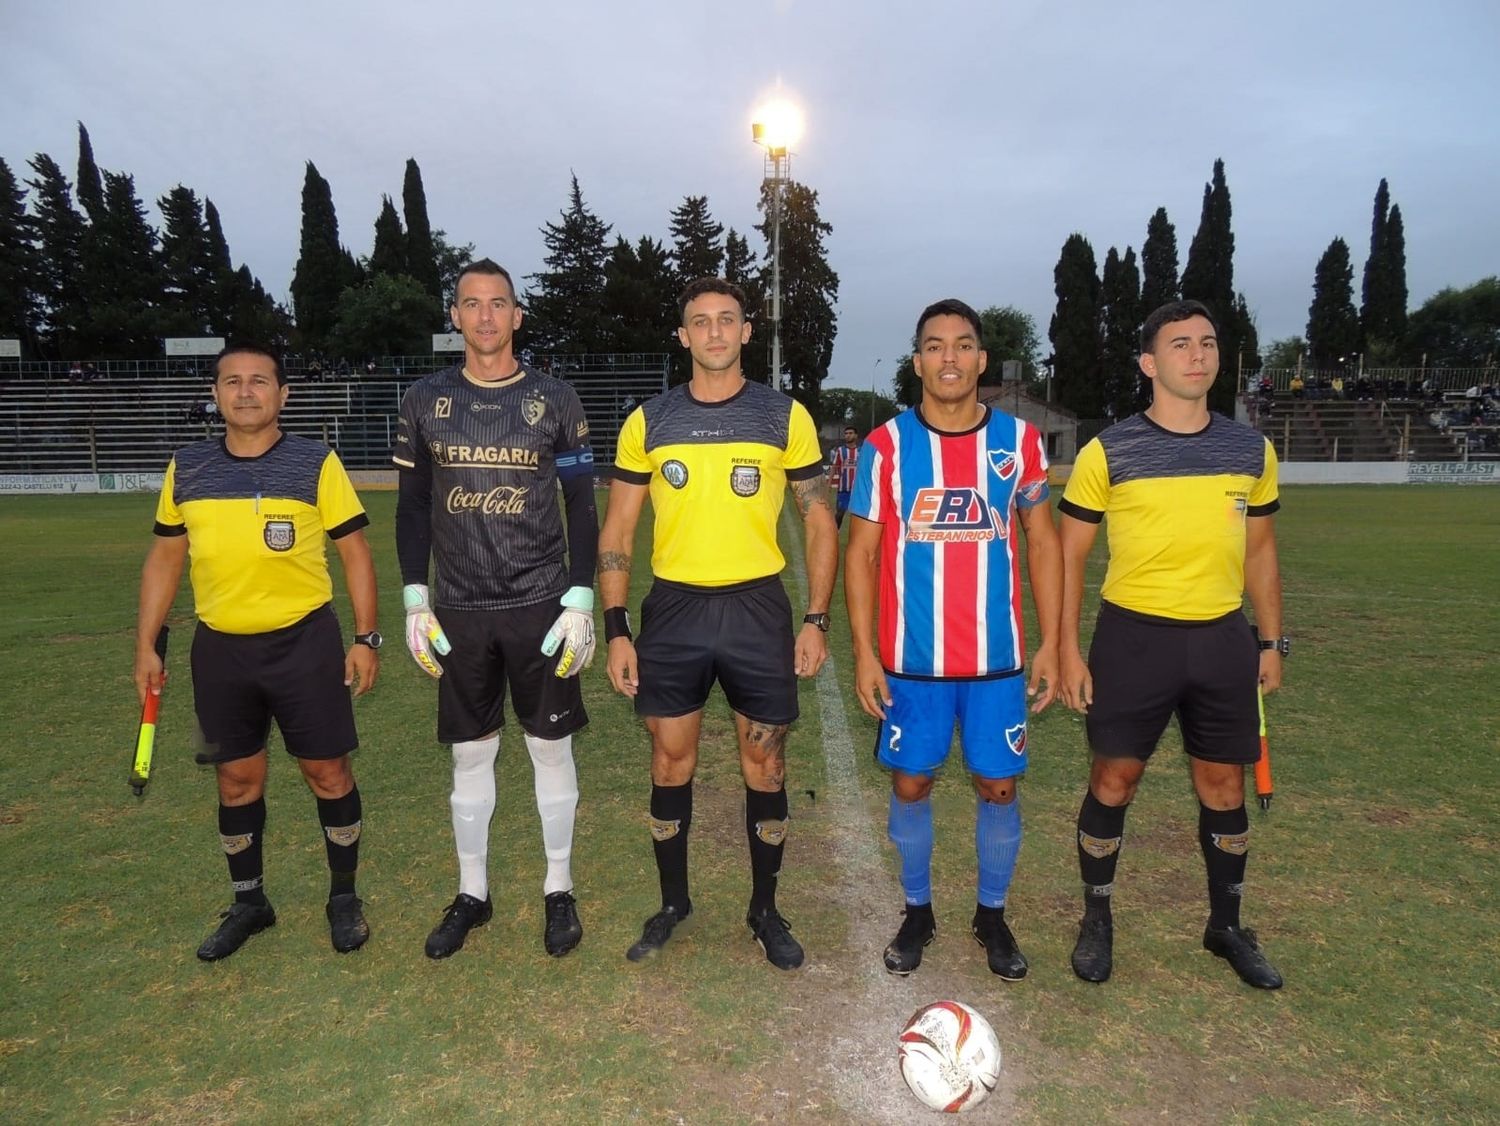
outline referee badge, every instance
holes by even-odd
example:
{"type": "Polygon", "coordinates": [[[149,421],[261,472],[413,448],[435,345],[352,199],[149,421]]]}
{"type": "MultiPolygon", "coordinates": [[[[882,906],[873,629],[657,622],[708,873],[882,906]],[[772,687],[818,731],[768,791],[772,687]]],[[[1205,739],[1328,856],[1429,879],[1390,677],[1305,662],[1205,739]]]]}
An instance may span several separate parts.
{"type": "Polygon", "coordinates": [[[271,550],[279,552],[285,552],[291,550],[295,542],[295,526],[293,522],[288,520],[271,520],[266,522],[263,532],[264,541],[271,550]]]}
{"type": "Polygon", "coordinates": [[[688,481],[689,473],[685,464],[679,460],[673,459],[664,463],[661,468],[662,477],[675,489],[683,489],[688,481]]]}
{"type": "Polygon", "coordinates": [[[747,498],[753,496],[759,491],[761,480],[760,470],[757,466],[747,465],[737,465],[732,467],[730,481],[731,488],[735,495],[747,498]]]}
{"type": "Polygon", "coordinates": [[[536,427],[544,416],[546,409],[546,400],[536,396],[528,396],[521,401],[521,413],[524,421],[531,427],[536,427]]]}

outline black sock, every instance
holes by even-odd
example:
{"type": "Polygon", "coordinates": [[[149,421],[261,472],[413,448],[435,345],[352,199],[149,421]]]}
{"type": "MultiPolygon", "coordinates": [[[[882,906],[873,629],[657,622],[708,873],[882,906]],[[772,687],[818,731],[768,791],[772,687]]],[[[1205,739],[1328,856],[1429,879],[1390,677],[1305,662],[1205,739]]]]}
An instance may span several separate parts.
{"type": "Polygon", "coordinates": [[[1206,864],[1210,905],[1210,927],[1221,928],[1240,925],[1240,909],[1248,852],[1249,820],[1244,804],[1232,810],[1216,811],[1200,804],[1199,838],[1206,864]]]}
{"type": "Polygon", "coordinates": [[[1105,806],[1088,789],[1079,812],[1077,823],[1077,849],[1084,890],[1085,916],[1091,918],[1112,918],[1111,900],[1128,804],[1117,806],[1105,806]]]}
{"type": "Polygon", "coordinates": [[[788,801],[784,787],[774,792],[761,792],[746,787],[746,825],[752,872],[752,893],[750,907],[752,914],[774,907],[777,885],[787,831],[788,801]]]}
{"type": "Polygon", "coordinates": [[[688,879],[688,832],[692,817],[692,780],[683,785],[672,787],[653,784],[650,801],[650,825],[661,890],[663,908],[672,907],[685,916],[690,907],[688,879]]]}
{"type": "Polygon", "coordinates": [[[362,803],[357,785],[344,796],[333,799],[317,798],[318,812],[324,835],[327,860],[330,872],[330,898],[337,895],[354,893],[362,822],[362,803]]]}
{"type": "Polygon", "coordinates": [[[268,902],[263,889],[263,838],[266,819],[266,805],[263,797],[246,805],[232,807],[220,803],[218,819],[221,844],[226,855],[235,902],[263,905],[268,902]]]}

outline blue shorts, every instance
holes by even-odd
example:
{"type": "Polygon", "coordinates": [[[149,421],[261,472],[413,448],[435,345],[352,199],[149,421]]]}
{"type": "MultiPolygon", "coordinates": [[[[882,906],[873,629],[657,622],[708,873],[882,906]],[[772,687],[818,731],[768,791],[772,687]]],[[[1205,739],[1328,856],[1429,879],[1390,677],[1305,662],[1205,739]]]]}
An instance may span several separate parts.
{"type": "Polygon", "coordinates": [[[948,758],[955,722],[959,728],[965,766],[970,773],[986,779],[1012,778],[1027,770],[1027,716],[1024,677],[1020,674],[988,680],[918,680],[886,673],[892,702],[880,727],[876,757],[882,765],[910,774],[931,776],[948,758]]]}
{"type": "Polygon", "coordinates": [[[852,493],[845,491],[836,491],[836,510],[841,513],[847,511],[850,505],[852,493]]]}

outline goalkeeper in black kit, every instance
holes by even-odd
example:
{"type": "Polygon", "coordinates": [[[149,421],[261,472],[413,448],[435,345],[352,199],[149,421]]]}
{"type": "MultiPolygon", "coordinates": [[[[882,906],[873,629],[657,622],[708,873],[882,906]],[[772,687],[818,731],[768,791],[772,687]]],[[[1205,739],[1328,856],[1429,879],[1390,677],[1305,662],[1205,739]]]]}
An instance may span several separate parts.
{"type": "Polygon", "coordinates": [[[453,748],[452,822],[459,867],[459,892],[425,943],[429,958],[446,958],[462,948],[470,931],[493,917],[487,872],[489,825],[496,801],[496,766],[507,686],[533,767],[545,851],[544,948],[555,957],[571,952],[583,938],[569,868],[578,789],[571,736],[588,723],[577,674],[591,662],[594,649],[592,582],[598,544],[588,423],[574,389],[517,361],[513,336],[524,318],[508,271],[486,258],[467,266],[457,280],[450,318],[465,340],[465,362],[420,380],[404,396],[392,460],[401,472],[396,526],[408,647],[419,666],[438,680],[438,739],[453,748]],[[556,494],[561,486],[567,538],[556,494]],[[428,584],[429,557],[436,563],[432,585],[428,584]]]}

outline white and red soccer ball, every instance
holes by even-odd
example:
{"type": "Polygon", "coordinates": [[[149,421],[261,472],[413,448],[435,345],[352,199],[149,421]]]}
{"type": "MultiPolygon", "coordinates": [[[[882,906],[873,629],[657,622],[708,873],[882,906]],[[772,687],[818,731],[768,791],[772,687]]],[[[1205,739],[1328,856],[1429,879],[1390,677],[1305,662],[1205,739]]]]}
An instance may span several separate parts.
{"type": "Polygon", "coordinates": [[[991,1025],[977,1011],[959,1001],[943,1000],[922,1007],[907,1022],[899,1035],[899,1063],[902,1075],[912,1092],[927,1106],[950,1114],[968,1110],[982,1102],[997,1085],[1002,1063],[1001,1047],[991,1025]]]}

